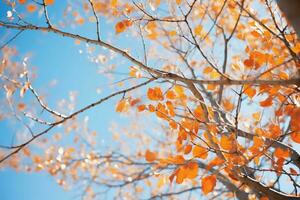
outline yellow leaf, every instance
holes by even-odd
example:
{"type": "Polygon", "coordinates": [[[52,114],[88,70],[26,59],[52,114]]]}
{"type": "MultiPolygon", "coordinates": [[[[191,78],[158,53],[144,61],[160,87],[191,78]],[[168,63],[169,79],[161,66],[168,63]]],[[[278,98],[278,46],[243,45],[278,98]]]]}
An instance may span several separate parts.
{"type": "Polygon", "coordinates": [[[261,112],[256,112],[252,114],[252,118],[253,117],[255,121],[259,121],[261,118],[261,112]]]}
{"type": "Polygon", "coordinates": [[[178,5],[181,4],[182,0],[176,0],[176,4],[178,5]]]}
{"type": "Polygon", "coordinates": [[[123,99],[119,101],[116,107],[116,112],[124,112],[128,111],[129,107],[129,103],[128,103],[127,99],[123,99]]]}
{"type": "Polygon", "coordinates": [[[184,92],[184,88],[183,87],[179,85],[175,85],[174,88],[175,91],[179,97],[184,97],[185,96],[184,92]]]}
{"type": "Polygon", "coordinates": [[[160,188],[164,185],[166,184],[166,177],[165,176],[161,176],[158,181],[157,183],[157,187],[160,188]]]}
{"type": "Polygon", "coordinates": [[[137,78],[141,78],[142,74],[140,72],[136,67],[132,66],[130,68],[129,76],[137,78]]]}
{"type": "Polygon", "coordinates": [[[118,0],[111,0],[110,4],[112,7],[116,7],[118,3],[118,0]]]}
{"type": "Polygon", "coordinates": [[[195,35],[200,36],[202,32],[203,27],[201,25],[197,25],[199,26],[196,26],[194,30],[195,34],[195,35]]]}

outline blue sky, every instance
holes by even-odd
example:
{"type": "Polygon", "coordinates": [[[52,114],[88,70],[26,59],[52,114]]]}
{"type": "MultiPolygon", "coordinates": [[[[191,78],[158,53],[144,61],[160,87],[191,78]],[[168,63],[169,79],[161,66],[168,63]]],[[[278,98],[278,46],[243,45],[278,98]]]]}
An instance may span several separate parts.
{"type": "MultiPolygon", "coordinates": [[[[30,58],[28,63],[30,68],[34,68],[38,77],[32,82],[34,87],[43,94],[47,96],[47,102],[50,107],[57,108],[57,101],[64,99],[68,99],[70,90],[79,92],[78,98],[77,109],[88,103],[100,98],[111,92],[111,90],[102,90],[101,94],[96,93],[97,87],[107,88],[108,80],[97,73],[98,66],[90,62],[87,58],[85,44],[77,46],[74,43],[74,39],[65,38],[52,34],[30,31],[25,31],[9,45],[17,47],[20,54],[19,58],[21,59],[29,54],[30,58]],[[58,80],[57,86],[52,87],[48,87],[52,80],[58,80]],[[84,50],[82,54],[78,53],[80,49],[84,50]]],[[[56,183],[55,179],[45,172],[31,173],[16,172],[10,169],[0,169],[0,200],[34,200],[73,199],[75,193],[66,191],[56,183]]],[[[108,137],[108,125],[112,118],[117,118],[116,114],[113,112],[115,108],[115,103],[120,97],[114,98],[114,100],[101,105],[89,112],[91,124],[91,128],[95,128],[102,133],[102,137],[108,137]]],[[[2,120],[0,123],[0,144],[10,144],[12,138],[20,128],[20,124],[10,122],[9,120],[2,120]]],[[[95,33],[93,24],[89,24],[82,28],[71,30],[71,31],[91,36],[95,33]]],[[[55,4],[54,8],[50,8],[50,17],[55,20],[59,17],[55,13],[60,11],[64,4],[55,4]]],[[[5,19],[8,8],[0,1],[0,19],[5,19]]],[[[9,38],[4,37],[7,33],[6,29],[0,28],[1,45],[9,38]]],[[[101,34],[105,37],[110,32],[104,23],[101,34]]],[[[0,92],[0,99],[6,98],[4,92],[0,92]]],[[[49,137],[54,133],[49,132],[49,137]]],[[[25,95],[25,99],[29,98],[25,95]]]]}

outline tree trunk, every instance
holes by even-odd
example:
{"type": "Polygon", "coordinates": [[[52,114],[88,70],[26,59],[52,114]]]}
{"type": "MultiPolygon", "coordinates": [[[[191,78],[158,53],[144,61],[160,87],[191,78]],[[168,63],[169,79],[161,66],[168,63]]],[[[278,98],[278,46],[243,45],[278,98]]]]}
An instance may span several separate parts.
{"type": "Polygon", "coordinates": [[[286,17],[289,23],[293,26],[295,30],[299,37],[300,35],[300,14],[299,16],[300,8],[300,0],[278,0],[278,4],[280,8],[286,17]]]}

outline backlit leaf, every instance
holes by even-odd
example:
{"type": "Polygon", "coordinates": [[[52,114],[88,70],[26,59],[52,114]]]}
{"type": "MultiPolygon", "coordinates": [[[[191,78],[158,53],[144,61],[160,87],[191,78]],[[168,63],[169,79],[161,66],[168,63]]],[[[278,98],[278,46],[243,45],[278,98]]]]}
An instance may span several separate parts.
{"type": "Polygon", "coordinates": [[[260,106],[265,107],[269,107],[273,105],[273,98],[269,97],[264,100],[260,102],[260,106]]]}
{"type": "Polygon", "coordinates": [[[208,154],[207,148],[206,150],[204,147],[203,147],[196,145],[198,146],[194,146],[193,151],[193,156],[197,158],[201,158],[203,159],[207,158],[208,154]]]}
{"type": "Polygon", "coordinates": [[[32,13],[36,11],[37,10],[37,6],[34,4],[28,4],[26,8],[28,12],[32,13]]]}
{"type": "Polygon", "coordinates": [[[44,0],[45,4],[48,6],[54,4],[55,0],[44,0]]]}
{"type": "Polygon", "coordinates": [[[155,161],[156,159],[156,153],[152,152],[148,150],[146,150],[145,155],[145,157],[146,161],[151,162],[155,161]]]}
{"type": "Polygon", "coordinates": [[[216,185],[216,176],[214,175],[209,175],[211,176],[207,176],[203,178],[202,179],[202,190],[205,195],[206,195],[214,190],[214,189],[216,185]]]}
{"type": "Polygon", "coordinates": [[[155,87],[153,88],[149,88],[147,92],[147,95],[149,99],[155,101],[159,101],[164,99],[163,94],[160,88],[159,87],[155,87]]]}

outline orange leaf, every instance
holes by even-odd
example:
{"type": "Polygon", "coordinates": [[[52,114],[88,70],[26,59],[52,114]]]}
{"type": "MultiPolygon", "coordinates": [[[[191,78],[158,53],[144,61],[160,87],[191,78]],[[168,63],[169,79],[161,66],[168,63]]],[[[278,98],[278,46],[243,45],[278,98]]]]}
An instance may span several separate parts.
{"type": "Polygon", "coordinates": [[[294,133],[290,134],[292,140],[297,143],[300,143],[300,132],[292,132],[294,133]]]}
{"type": "Polygon", "coordinates": [[[288,150],[285,150],[281,148],[276,148],[274,152],[274,156],[276,156],[278,158],[287,158],[291,155],[290,154],[288,150]]]}
{"type": "Polygon", "coordinates": [[[150,100],[157,101],[162,100],[164,99],[163,94],[160,88],[159,87],[155,87],[153,88],[149,88],[147,92],[147,95],[150,100]]]}
{"type": "Polygon", "coordinates": [[[104,3],[97,1],[99,2],[93,2],[93,5],[96,12],[102,12],[100,11],[104,12],[107,8],[108,5],[104,3]]]}
{"type": "Polygon", "coordinates": [[[195,157],[204,159],[207,158],[208,154],[207,150],[203,147],[199,146],[195,146],[193,149],[193,156],[195,157]]]}
{"type": "Polygon", "coordinates": [[[129,105],[128,101],[126,100],[128,99],[123,99],[119,101],[116,107],[116,112],[124,112],[128,111],[129,105]]]}
{"type": "Polygon", "coordinates": [[[37,10],[37,6],[33,4],[28,4],[26,8],[28,12],[32,13],[36,11],[37,10]]]}
{"type": "Polygon", "coordinates": [[[295,175],[297,175],[298,174],[296,170],[292,168],[290,168],[290,174],[295,175]]]}
{"type": "Polygon", "coordinates": [[[204,74],[208,74],[212,72],[214,69],[212,67],[208,66],[209,67],[206,67],[203,71],[204,74]]]}
{"type": "Polygon", "coordinates": [[[260,148],[264,145],[264,141],[261,137],[257,136],[254,136],[253,139],[253,143],[252,148],[251,146],[248,150],[253,154],[258,154],[260,152],[260,148]]]}
{"type": "Polygon", "coordinates": [[[272,105],[273,103],[273,98],[269,97],[263,101],[260,102],[260,106],[264,107],[268,107],[272,105]]]}
{"type": "Polygon", "coordinates": [[[176,175],[176,182],[177,184],[181,184],[187,176],[187,172],[184,167],[179,167],[178,169],[178,173],[176,175]]]}
{"type": "Polygon", "coordinates": [[[215,175],[212,175],[202,178],[202,190],[205,195],[213,191],[213,190],[216,185],[216,177],[215,175]]]}
{"type": "Polygon", "coordinates": [[[192,145],[186,145],[184,150],[184,154],[189,154],[190,153],[192,149],[192,145]]]}
{"type": "Polygon", "coordinates": [[[181,155],[177,155],[174,157],[170,159],[172,160],[174,164],[181,164],[185,163],[185,160],[183,156],[181,155]]]}
{"type": "Polygon", "coordinates": [[[130,26],[132,25],[132,22],[129,20],[125,20],[118,22],[115,26],[115,30],[116,34],[123,32],[130,26]]]}
{"type": "Polygon", "coordinates": [[[148,110],[151,112],[155,112],[155,107],[153,105],[149,104],[148,106],[148,110]]]}
{"type": "Polygon", "coordinates": [[[218,157],[215,157],[214,159],[209,162],[206,168],[208,170],[210,170],[212,167],[220,165],[224,163],[225,161],[222,159],[218,157]]]}
{"type": "Polygon", "coordinates": [[[21,4],[25,4],[27,0],[19,0],[17,1],[21,4]]]}
{"type": "Polygon", "coordinates": [[[230,151],[231,150],[234,148],[234,141],[235,141],[233,137],[231,136],[222,135],[220,145],[222,148],[222,149],[230,151]]]}
{"type": "Polygon", "coordinates": [[[126,27],[126,26],[123,22],[123,21],[119,22],[115,25],[115,31],[117,34],[122,32],[125,31],[126,27]]]}
{"type": "Polygon", "coordinates": [[[183,183],[184,179],[188,178],[189,179],[193,179],[197,177],[198,173],[198,163],[196,162],[190,162],[186,165],[179,167],[170,177],[171,182],[175,175],[176,177],[176,183],[179,184],[183,183]]]}
{"type": "Polygon", "coordinates": [[[279,125],[274,124],[270,124],[268,128],[270,133],[269,137],[275,139],[277,139],[281,134],[281,130],[279,125]]]}
{"type": "Polygon", "coordinates": [[[171,120],[169,122],[169,126],[173,129],[177,129],[177,123],[175,121],[171,120]]]}
{"type": "Polygon", "coordinates": [[[196,178],[198,174],[198,163],[196,162],[189,162],[188,164],[184,166],[187,173],[187,178],[192,179],[196,178]]]}
{"type": "Polygon", "coordinates": [[[18,109],[21,111],[24,111],[26,107],[27,106],[23,103],[19,103],[18,105],[18,109]]]}
{"type": "Polygon", "coordinates": [[[156,153],[152,152],[148,150],[146,150],[145,157],[146,161],[151,162],[155,161],[156,159],[156,153]]]}
{"type": "Polygon", "coordinates": [[[173,90],[169,90],[166,94],[166,98],[171,99],[175,99],[176,97],[176,95],[174,91],[173,90]]]}
{"type": "Polygon", "coordinates": [[[211,91],[215,90],[217,87],[217,85],[215,84],[207,84],[207,89],[211,91]]]}
{"type": "Polygon", "coordinates": [[[300,117],[300,108],[296,107],[293,107],[291,111],[290,117],[291,117],[290,123],[291,125],[291,130],[295,132],[299,132],[300,130],[300,125],[299,121],[300,117]]]}
{"type": "Polygon", "coordinates": [[[74,21],[79,25],[80,25],[84,24],[85,20],[81,17],[78,18],[74,21]]]}
{"type": "Polygon", "coordinates": [[[248,86],[248,88],[246,85],[246,90],[245,88],[244,92],[248,97],[252,99],[255,95],[256,93],[256,89],[252,87],[248,86]]]}
{"type": "Polygon", "coordinates": [[[251,59],[248,59],[244,60],[244,65],[249,68],[252,68],[254,64],[254,61],[251,59]]]}
{"type": "Polygon", "coordinates": [[[176,0],[176,4],[178,5],[181,4],[182,0],[176,0]]]}
{"type": "Polygon", "coordinates": [[[140,102],[141,100],[138,98],[134,98],[136,99],[130,99],[130,106],[134,106],[140,102]]]}
{"type": "Polygon", "coordinates": [[[224,109],[229,112],[233,110],[234,108],[234,104],[228,99],[224,99],[222,103],[223,103],[224,109]]]}
{"type": "Polygon", "coordinates": [[[146,106],[144,105],[139,105],[137,108],[139,112],[141,112],[145,110],[146,108],[146,106]]]}
{"type": "Polygon", "coordinates": [[[31,154],[30,150],[26,147],[22,149],[22,150],[24,154],[24,155],[29,157],[31,154]]]}
{"type": "Polygon", "coordinates": [[[199,104],[199,107],[198,105],[194,111],[194,114],[197,119],[201,121],[205,121],[205,117],[204,112],[201,106],[199,104]]]}
{"type": "Polygon", "coordinates": [[[260,33],[256,31],[252,31],[251,34],[252,35],[257,38],[261,37],[261,34],[260,33]]]}
{"type": "Polygon", "coordinates": [[[168,114],[166,108],[166,106],[160,103],[159,102],[156,108],[156,115],[161,118],[163,119],[167,119],[168,118],[168,114]]]}
{"type": "Polygon", "coordinates": [[[54,4],[55,0],[44,0],[46,6],[47,4],[47,6],[50,5],[54,4]]]}
{"type": "Polygon", "coordinates": [[[33,162],[37,164],[42,163],[42,161],[43,161],[41,157],[37,155],[35,155],[35,157],[34,155],[32,159],[33,161],[33,162]]]}

